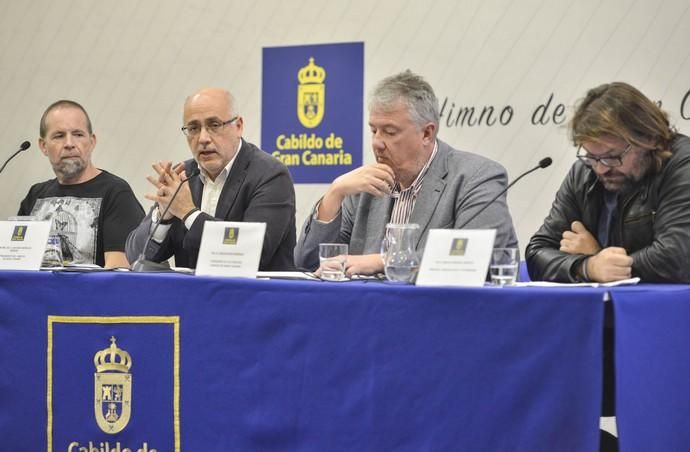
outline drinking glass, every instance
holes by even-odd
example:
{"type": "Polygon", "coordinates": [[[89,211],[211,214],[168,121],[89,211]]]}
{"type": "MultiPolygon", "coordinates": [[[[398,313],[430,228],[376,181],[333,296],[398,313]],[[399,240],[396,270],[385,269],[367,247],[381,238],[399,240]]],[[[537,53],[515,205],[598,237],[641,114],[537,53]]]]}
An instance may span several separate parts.
{"type": "Polygon", "coordinates": [[[520,257],[518,248],[493,248],[490,266],[490,275],[492,285],[501,286],[512,285],[516,282],[519,270],[520,257]]]}
{"type": "Polygon", "coordinates": [[[321,277],[322,279],[332,281],[339,281],[345,279],[345,273],[348,250],[348,244],[332,243],[323,243],[319,245],[319,254],[321,277]]]}
{"type": "Polygon", "coordinates": [[[41,267],[63,267],[63,258],[61,240],[60,236],[57,234],[49,234],[47,244],[45,249],[41,267]]]}

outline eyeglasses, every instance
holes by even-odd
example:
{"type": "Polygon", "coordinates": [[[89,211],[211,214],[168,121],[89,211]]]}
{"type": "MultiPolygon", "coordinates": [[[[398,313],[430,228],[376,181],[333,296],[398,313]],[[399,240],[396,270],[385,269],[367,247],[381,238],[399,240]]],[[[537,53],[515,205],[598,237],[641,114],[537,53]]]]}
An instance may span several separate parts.
{"type": "Polygon", "coordinates": [[[596,157],[589,155],[586,150],[580,145],[577,151],[576,157],[586,165],[590,167],[594,166],[595,163],[599,163],[607,167],[617,167],[622,166],[623,163],[622,160],[627,153],[631,150],[633,144],[628,144],[624,150],[617,155],[613,156],[596,157]]]}
{"type": "Polygon", "coordinates": [[[204,123],[203,125],[199,123],[191,123],[181,128],[182,132],[188,137],[193,137],[198,136],[201,132],[202,127],[206,129],[208,133],[212,134],[216,134],[220,133],[224,126],[230,124],[235,121],[240,117],[235,115],[234,117],[226,121],[214,120],[210,120],[204,123]]]}

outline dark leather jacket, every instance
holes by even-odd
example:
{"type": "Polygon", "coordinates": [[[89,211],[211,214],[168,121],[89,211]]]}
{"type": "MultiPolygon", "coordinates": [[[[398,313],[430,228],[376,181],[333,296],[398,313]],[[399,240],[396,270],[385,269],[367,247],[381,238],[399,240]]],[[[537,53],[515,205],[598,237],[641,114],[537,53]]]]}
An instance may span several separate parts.
{"type": "MultiPolygon", "coordinates": [[[[623,247],[633,259],[632,274],[647,282],[661,282],[690,283],[690,140],[687,136],[676,134],[671,143],[672,155],[658,172],[654,172],[641,181],[638,188],[627,194],[619,205],[616,219],[610,234],[609,246],[623,247]]],[[[572,167],[557,194],[551,209],[542,226],[531,239],[526,250],[526,259],[531,279],[561,282],[576,282],[575,270],[587,256],[570,254],[559,251],[562,233],[570,228],[571,223],[576,220],[581,221],[588,230],[596,236],[597,227],[603,199],[603,187],[589,167],[577,161],[572,167]]]]}

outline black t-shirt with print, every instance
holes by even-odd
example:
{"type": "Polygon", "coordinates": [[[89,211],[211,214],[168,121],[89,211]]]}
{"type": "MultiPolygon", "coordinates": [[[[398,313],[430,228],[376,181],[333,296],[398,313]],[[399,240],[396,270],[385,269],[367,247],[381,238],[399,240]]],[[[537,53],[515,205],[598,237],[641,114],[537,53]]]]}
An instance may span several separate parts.
{"type": "Polygon", "coordinates": [[[144,216],[144,212],[128,183],[124,180],[102,169],[100,174],[92,179],[83,183],[71,185],[62,185],[55,179],[33,185],[20,206],[18,215],[31,215],[43,220],[52,218],[51,233],[61,236],[64,263],[83,263],[104,266],[104,252],[113,251],[124,251],[127,235],[140,223],[144,216]]]}

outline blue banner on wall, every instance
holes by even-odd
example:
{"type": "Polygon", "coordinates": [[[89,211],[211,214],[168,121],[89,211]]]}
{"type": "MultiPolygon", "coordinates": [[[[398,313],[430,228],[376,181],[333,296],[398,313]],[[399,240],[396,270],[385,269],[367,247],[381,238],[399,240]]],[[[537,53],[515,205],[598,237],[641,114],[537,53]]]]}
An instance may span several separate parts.
{"type": "Polygon", "coordinates": [[[363,81],[364,43],[350,43],[263,48],[262,117],[262,148],[283,162],[289,169],[295,183],[330,183],[337,176],[360,166],[362,160],[363,81]]]}

